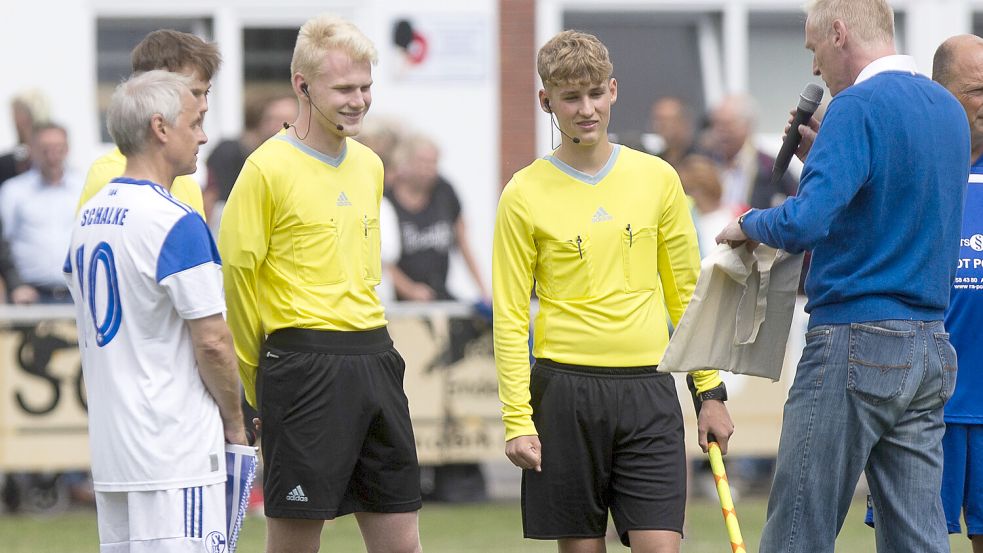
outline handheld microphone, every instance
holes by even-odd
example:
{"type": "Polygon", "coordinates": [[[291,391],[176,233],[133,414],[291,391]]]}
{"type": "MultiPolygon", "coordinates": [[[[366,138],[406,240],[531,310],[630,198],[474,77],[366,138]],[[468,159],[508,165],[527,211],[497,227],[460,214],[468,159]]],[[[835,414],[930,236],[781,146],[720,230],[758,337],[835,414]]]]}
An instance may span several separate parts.
{"type": "Polygon", "coordinates": [[[771,179],[772,185],[777,184],[786,171],[791,159],[798,147],[802,138],[798,129],[799,125],[808,124],[819,105],[824,93],[822,87],[810,82],[805,88],[801,94],[795,115],[775,161],[771,179]]]}
{"type": "Polygon", "coordinates": [[[562,135],[568,137],[574,144],[578,144],[582,141],[579,137],[575,137],[566,133],[559,127],[554,118],[553,113],[550,106],[549,99],[544,99],[544,104],[547,110],[550,115],[551,121],[552,126],[556,128],[562,135]]]}
{"type": "Polygon", "coordinates": [[[324,119],[330,123],[334,124],[338,131],[343,131],[344,129],[343,125],[334,121],[326,116],[313,102],[309,93],[308,86],[306,82],[301,85],[301,89],[303,93],[307,97],[310,104],[324,119]]]}

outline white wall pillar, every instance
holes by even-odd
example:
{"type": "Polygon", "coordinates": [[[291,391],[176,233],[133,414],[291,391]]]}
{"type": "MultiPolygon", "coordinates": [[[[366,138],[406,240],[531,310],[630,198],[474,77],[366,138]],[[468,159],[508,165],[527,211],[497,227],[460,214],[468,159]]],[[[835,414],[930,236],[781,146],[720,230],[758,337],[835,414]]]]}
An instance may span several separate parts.
{"type": "Polygon", "coordinates": [[[748,23],[748,10],[746,2],[727,2],[723,7],[723,53],[726,93],[742,93],[748,90],[748,23]]]}
{"type": "Polygon", "coordinates": [[[243,105],[243,28],[237,10],[230,6],[225,6],[215,10],[214,23],[214,40],[219,44],[223,60],[221,69],[213,80],[214,95],[210,105],[220,108],[214,110],[206,126],[212,140],[217,144],[218,140],[239,136],[242,131],[242,111],[234,107],[243,105]]]}
{"type": "Polygon", "coordinates": [[[935,50],[945,39],[953,35],[972,32],[972,10],[969,0],[909,0],[903,7],[906,13],[907,53],[915,58],[921,72],[930,75],[935,50]]]}

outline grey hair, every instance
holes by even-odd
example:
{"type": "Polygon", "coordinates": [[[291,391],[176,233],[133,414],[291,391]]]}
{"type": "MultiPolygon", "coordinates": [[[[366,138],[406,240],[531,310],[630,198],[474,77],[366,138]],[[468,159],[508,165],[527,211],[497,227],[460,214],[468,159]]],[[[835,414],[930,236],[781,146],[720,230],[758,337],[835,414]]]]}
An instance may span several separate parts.
{"type": "Polygon", "coordinates": [[[135,74],[117,86],[111,98],[106,114],[108,131],[123,155],[128,156],[141,152],[147,144],[151,131],[150,122],[154,115],[159,115],[170,125],[174,125],[182,109],[182,96],[186,90],[190,94],[190,79],[182,75],[162,70],[155,70],[135,74]]]}

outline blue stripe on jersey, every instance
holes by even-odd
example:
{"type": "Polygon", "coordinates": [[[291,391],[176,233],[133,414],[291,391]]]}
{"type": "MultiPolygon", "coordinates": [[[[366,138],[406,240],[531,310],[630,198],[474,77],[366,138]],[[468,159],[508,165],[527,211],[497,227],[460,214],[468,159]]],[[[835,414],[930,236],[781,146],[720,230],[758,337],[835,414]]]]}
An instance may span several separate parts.
{"type": "Polygon", "coordinates": [[[199,486],[198,489],[198,512],[197,535],[198,538],[203,538],[203,487],[199,486]]]}
{"type": "Polygon", "coordinates": [[[72,274],[71,255],[70,249],[66,256],[65,262],[63,266],[63,272],[67,274],[72,274]]]}
{"type": "Polygon", "coordinates": [[[213,238],[204,221],[198,213],[192,211],[183,217],[172,227],[159,252],[156,273],[157,283],[173,274],[210,262],[221,265],[221,259],[213,238]]]}
{"type": "Polygon", "coordinates": [[[134,179],[126,177],[117,177],[110,180],[110,183],[118,183],[140,185],[155,186],[159,186],[154,182],[149,180],[143,179],[134,179]]]}
{"type": "Polygon", "coordinates": [[[166,199],[186,212],[190,213],[194,211],[190,206],[179,201],[165,189],[160,185],[152,181],[143,179],[135,179],[124,177],[116,177],[109,182],[112,183],[117,183],[150,186],[156,193],[166,199]]]}
{"type": "Polygon", "coordinates": [[[188,488],[183,489],[184,499],[184,537],[188,537],[189,532],[188,513],[188,488]]]}
{"type": "MultiPolygon", "coordinates": [[[[235,470],[236,454],[230,451],[225,451],[228,478],[227,479],[225,503],[226,509],[226,528],[232,528],[232,518],[235,513],[234,509],[238,510],[238,505],[236,504],[238,483],[234,480],[234,475],[239,474],[239,471],[235,470]]],[[[231,539],[231,535],[226,538],[231,539]]]]}
{"type": "Polygon", "coordinates": [[[188,213],[192,213],[195,211],[189,206],[181,202],[172,196],[169,191],[160,186],[155,184],[152,188],[157,194],[166,199],[183,210],[188,213]]]}

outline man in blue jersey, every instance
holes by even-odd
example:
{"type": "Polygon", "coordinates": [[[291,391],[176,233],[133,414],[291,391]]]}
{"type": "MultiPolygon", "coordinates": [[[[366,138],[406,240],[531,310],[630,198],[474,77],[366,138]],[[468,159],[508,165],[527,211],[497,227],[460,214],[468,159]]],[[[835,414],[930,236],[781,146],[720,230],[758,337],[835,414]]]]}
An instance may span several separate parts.
{"type": "Polygon", "coordinates": [[[777,465],[760,552],[831,552],[861,473],[865,471],[876,509],[878,551],[922,553],[950,551],[941,501],[943,409],[955,386],[956,356],[942,324],[957,263],[963,199],[969,164],[970,140],[966,117],[958,102],[940,85],[917,73],[912,57],[895,55],[892,11],[885,0],[819,0],[808,4],[804,46],[814,53],[813,73],[823,78],[833,96],[821,126],[799,126],[804,138],[798,153],[805,162],[799,194],[775,208],[747,212],[721,232],[717,242],[758,241],[793,252],[812,250],[812,264],[805,284],[810,315],[806,344],[785,409],[777,465]]]}
{"type": "Polygon", "coordinates": [[[946,40],[935,53],[932,78],[947,88],[964,107],[971,131],[971,168],[966,193],[959,253],[959,261],[945,322],[952,343],[958,354],[960,369],[955,392],[945,407],[946,430],[943,439],[944,462],[942,492],[942,501],[949,533],[961,533],[960,514],[962,510],[974,553],[983,553],[983,405],[975,395],[983,386],[983,341],[978,340],[978,333],[983,324],[983,38],[973,35],[959,35],[946,40]]]}

